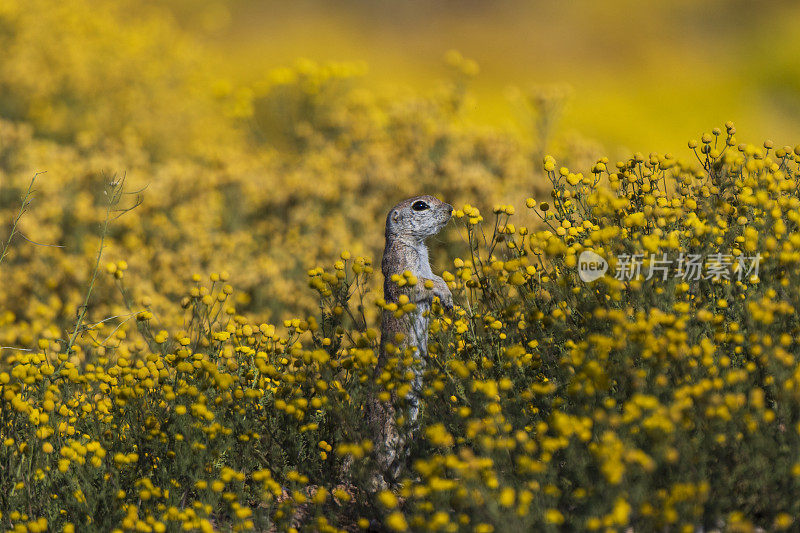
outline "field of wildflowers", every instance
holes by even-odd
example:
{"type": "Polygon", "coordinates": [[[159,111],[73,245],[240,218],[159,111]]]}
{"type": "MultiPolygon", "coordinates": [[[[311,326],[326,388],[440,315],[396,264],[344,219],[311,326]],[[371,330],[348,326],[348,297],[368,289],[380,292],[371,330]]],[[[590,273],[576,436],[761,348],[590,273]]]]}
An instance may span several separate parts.
{"type": "MultiPolygon", "coordinates": [[[[691,159],[653,152],[610,162],[585,140],[553,144],[554,158],[537,143],[511,133],[471,125],[463,115],[476,65],[455,52],[447,54],[449,73],[434,93],[387,100],[359,85],[360,66],[299,61],[242,87],[215,81],[181,29],[145,11],[126,18],[127,2],[74,1],[60,10],[41,0],[0,4],[0,369],[0,529],[15,531],[352,531],[377,527],[391,531],[414,531],[707,530],[796,530],[800,513],[800,269],[800,147],[740,144],[731,122],[689,143],[691,159]],[[373,489],[374,447],[363,407],[374,396],[397,403],[401,431],[411,431],[401,413],[414,359],[410,353],[397,353],[375,378],[381,309],[402,315],[415,309],[381,300],[379,264],[385,212],[395,201],[421,192],[435,193],[457,206],[452,224],[430,243],[433,262],[453,292],[457,308],[449,314],[434,305],[421,413],[405,476],[391,491],[373,489]],[[593,282],[581,280],[582,254],[588,250],[607,262],[609,271],[593,282]],[[110,77],[101,66],[108,53],[129,67],[110,77]]],[[[545,127],[552,95],[526,94],[533,120],[545,127]]]]}

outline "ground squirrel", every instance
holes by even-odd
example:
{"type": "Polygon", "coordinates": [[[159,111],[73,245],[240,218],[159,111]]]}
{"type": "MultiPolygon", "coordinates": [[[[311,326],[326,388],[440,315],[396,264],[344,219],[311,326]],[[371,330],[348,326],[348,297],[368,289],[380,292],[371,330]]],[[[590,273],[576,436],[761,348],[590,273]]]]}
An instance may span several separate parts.
{"type": "MultiPolygon", "coordinates": [[[[386,222],[386,242],[382,262],[382,270],[384,277],[384,298],[387,304],[398,303],[403,294],[417,307],[413,312],[398,318],[392,311],[384,310],[382,320],[380,352],[375,375],[380,376],[392,354],[400,354],[407,348],[415,349],[414,377],[411,386],[411,390],[406,397],[409,407],[405,417],[409,428],[413,431],[418,414],[423,372],[426,361],[429,318],[428,313],[435,296],[446,310],[452,309],[453,301],[451,293],[445,281],[431,271],[425,240],[439,232],[451,218],[453,210],[452,206],[433,197],[425,195],[409,199],[396,205],[388,214],[386,222]],[[399,287],[393,276],[403,276],[405,272],[413,275],[418,282],[412,286],[399,287]],[[398,342],[398,333],[402,335],[402,340],[398,342]]],[[[390,402],[383,402],[375,398],[368,407],[378,465],[385,481],[390,483],[396,481],[407,455],[407,446],[396,425],[396,413],[390,402]]]]}

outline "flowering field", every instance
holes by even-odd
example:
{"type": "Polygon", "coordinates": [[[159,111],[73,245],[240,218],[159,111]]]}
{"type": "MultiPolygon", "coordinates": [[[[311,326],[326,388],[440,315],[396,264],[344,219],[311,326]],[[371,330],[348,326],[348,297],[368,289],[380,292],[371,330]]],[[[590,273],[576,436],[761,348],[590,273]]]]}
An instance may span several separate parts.
{"type": "MultiPolygon", "coordinates": [[[[157,16],[122,17],[126,3],[77,1],[63,8],[34,0],[0,5],[0,320],[0,529],[19,531],[352,531],[364,529],[412,531],[707,530],[797,529],[800,510],[800,269],[800,147],[740,144],[731,122],[690,142],[686,156],[641,152],[618,161],[599,156],[595,144],[574,137],[551,145],[555,158],[525,136],[471,124],[464,115],[477,65],[455,52],[448,53],[442,82],[434,92],[387,99],[359,84],[359,66],[301,61],[242,86],[212,79],[185,33],[157,16]],[[403,399],[413,377],[411,353],[397,353],[375,377],[382,308],[400,315],[414,312],[413,304],[388,304],[381,299],[379,266],[385,213],[395,202],[420,193],[433,193],[456,206],[452,223],[429,243],[434,270],[450,285],[456,305],[452,314],[433,306],[419,427],[405,423],[403,399]],[[399,485],[383,490],[374,487],[375,456],[364,408],[373,396],[396,403],[400,430],[411,435],[411,454],[399,485]],[[110,72],[101,65],[112,60],[128,67],[110,72]]],[[[554,95],[525,93],[533,122],[546,125],[554,95]]]]}

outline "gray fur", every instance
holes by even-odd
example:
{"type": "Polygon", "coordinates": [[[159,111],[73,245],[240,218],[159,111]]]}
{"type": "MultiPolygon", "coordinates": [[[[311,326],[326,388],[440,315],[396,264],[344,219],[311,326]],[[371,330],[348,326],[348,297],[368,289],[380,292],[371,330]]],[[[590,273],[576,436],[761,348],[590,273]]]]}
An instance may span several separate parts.
{"type": "MultiPolygon", "coordinates": [[[[411,302],[416,304],[416,310],[398,319],[389,311],[382,312],[381,345],[375,375],[380,376],[390,357],[399,357],[406,348],[414,349],[415,365],[411,391],[406,397],[410,406],[406,417],[413,433],[419,413],[422,377],[426,363],[429,313],[434,297],[438,297],[442,306],[447,310],[452,310],[453,300],[449,289],[443,279],[432,272],[425,240],[439,232],[451,219],[453,207],[431,196],[426,195],[409,199],[396,205],[388,214],[386,222],[386,242],[382,262],[382,270],[384,277],[384,297],[387,303],[397,303],[401,294],[406,294],[411,302]],[[404,271],[410,271],[419,281],[414,287],[400,287],[391,279],[393,274],[402,275],[404,271]],[[397,347],[399,351],[392,355],[387,352],[388,344],[394,345],[396,333],[403,333],[404,339],[397,347]],[[429,208],[417,211],[412,207],[419,201],[424,202],[429,208]],[[433,289],[424,288],[425,279],[433,281],[433,289]]],[[[377,484],[383,486],[397,480],[408,452],[407,444],[398,430],[396,422],[397,414],[391,403],[372,398],[367,407],[376,453],[376,458],[383,478],[377,484]]]]}

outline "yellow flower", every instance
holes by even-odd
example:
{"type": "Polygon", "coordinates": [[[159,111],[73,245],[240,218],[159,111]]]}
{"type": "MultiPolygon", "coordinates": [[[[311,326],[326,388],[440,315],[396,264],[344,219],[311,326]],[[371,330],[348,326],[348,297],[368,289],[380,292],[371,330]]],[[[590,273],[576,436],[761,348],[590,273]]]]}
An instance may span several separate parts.
{"type": "Polygon", "coordinates": [[[378,495],[378,499],[381,504],[385,507],[391,509],[397,507],[398,503],[396,496],[391,492],[387,490],[383,490],[378,495]]]}
{"type": "Polygon", "coordinates": [[[792,525],[793,521],[792,517],[787,513],[780,513],[775,517],[773,525],[774,525],[775,529],[780,530],[788,529],[792,525]]]}
{"type": "Polygon", "coordinates": [[[401,512],[395,511],[389,515],[386,519],[386,524],[391,530],[400,532],[408,530],[408,524],[405,518],[401,512]]]}
{"type": "Polygon", "coordinates": [[[509,487],[505,487],[501,492],[499,496],[498,501],[501,506],[509,508],[513,506],[515,501],[515,490],[509,487]]]}
{"type": "Polygon", "coordinates": [[[545,518],[546,522],[557,525],[561,525],[564,521],[564,517],[561,512],[556,509],[549,509],[545,511],[545,518]]]}

